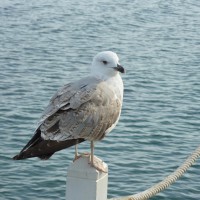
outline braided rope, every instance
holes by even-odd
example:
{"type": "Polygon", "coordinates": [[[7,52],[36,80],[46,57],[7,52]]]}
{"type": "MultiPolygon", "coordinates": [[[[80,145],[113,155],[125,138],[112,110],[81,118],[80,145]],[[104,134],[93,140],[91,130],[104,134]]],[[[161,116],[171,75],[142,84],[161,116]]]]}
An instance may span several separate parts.
{"type": "Polygon", "coordinates": [[[198,157],[200,157],[200,145],[186,160],[180,167],[175,170],[172,174],[168,176],[162,181],[156,184],[150,188],[146,190],[135,195],[128,196],[124,197],[108,199],[111,200],[146,200],[154,196],[158,193],[170,186],[173,183],[178,179],[194,164],[198,157]]]}

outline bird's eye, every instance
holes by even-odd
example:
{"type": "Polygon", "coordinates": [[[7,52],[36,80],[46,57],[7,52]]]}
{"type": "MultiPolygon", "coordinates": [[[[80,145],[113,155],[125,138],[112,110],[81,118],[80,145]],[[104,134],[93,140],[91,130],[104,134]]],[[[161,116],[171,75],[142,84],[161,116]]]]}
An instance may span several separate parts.
{"type": "Polygon", "coordinates": [[[105,61],[101,61],[106,65],[108,62],[104,60],[105,61]]]}

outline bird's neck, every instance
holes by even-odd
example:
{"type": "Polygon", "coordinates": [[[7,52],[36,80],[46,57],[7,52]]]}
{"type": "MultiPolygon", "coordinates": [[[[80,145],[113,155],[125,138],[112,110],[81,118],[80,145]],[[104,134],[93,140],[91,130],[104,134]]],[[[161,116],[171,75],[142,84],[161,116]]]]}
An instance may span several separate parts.
{"type": "Polygon", "coordinates": [[[109,74],[103,74],[105,73],[91,71],[91,76],[92,76],[98,79],[105,81],[109,80],[113,80],[117,78],[118,78],[118,76],[121,78],[118,72],[117,73],[109,74]]]}

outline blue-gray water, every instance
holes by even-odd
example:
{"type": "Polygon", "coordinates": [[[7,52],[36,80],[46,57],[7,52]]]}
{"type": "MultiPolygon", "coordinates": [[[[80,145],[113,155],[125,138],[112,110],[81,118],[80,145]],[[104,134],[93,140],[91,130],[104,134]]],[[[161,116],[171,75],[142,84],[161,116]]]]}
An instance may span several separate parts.
{"type": "MultiPolygon", "coordinates": [[[[96,144],[95,154],[103,159],[109,166],[109,186],[108,197],[123,196],[139,192],[153,185],[175,170],[200,143],[200,1],[194,0],[140,0],[111,1],[105,0],[83,1],[55,0],[39,0],[35,1],[11,0],[2,0],[0,4],[0,199],[15,199],[19,200],[28,199],[32,200],[39,199],[65,199],[66,170],[73,158],[74,152],[73,148],[56,153],[49,161],[41,161],[37,158],[21,161],[14,161],[10,159],[23,147],[33,134],[37,121],[50,98],[61,85],[86,75],[93,56],[98,52],[104,50],[116,51],[120,58],[121,64],[125,66],[127,74],[123,75],[125,89],[123,109],[118,126],[102,141],[96,144]]],[[[178,182],[152,199],[157,200],[200,200],[200,159],[178,182]]],[[[81,151],[89,151],[89,143],[80,144],[81,151]]]]}

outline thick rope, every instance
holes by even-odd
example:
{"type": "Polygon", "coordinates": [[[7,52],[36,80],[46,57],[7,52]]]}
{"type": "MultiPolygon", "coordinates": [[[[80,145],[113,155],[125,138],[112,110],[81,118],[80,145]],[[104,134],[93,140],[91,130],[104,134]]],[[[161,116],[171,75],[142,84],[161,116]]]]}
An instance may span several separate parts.
{"type": "Polygon", "coordinates": [[[134,195],[123,197],[108,199],[111,200],[146,200],[154,196],[158,193],[170,186],[173,183],[183,175],[195,162],[200,156],[200,145],[186,160],[180,167],[175,170],[172,174],[167,177],[162,181],[156,184],[150,188],[146,190],[135,195],[134,195]]]}

